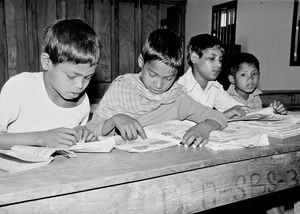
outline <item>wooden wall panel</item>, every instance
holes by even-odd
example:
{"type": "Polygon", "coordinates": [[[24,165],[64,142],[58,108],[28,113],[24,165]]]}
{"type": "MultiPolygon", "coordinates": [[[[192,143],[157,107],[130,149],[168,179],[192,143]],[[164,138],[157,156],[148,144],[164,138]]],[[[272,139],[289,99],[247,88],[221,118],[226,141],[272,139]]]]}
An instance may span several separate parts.
{"type": "Polygon", "coordinates": [[[42,49],[43,29],[55,20],[76,17],[82,19],[94,28],[100,38],[102,47],[100,63],[96,70],[96,73],[91,82],[88,91],[92,103],[99,101],[109,85],[118,75],[127,73],[138,72],[137,58],[140,53],[143,42],[148,33],[158,28],[161,19],[160,14],[160,3],[173,5],[179,3],[181,4],[184,0],[172,1],[168,0],[63,0],[0,0],[0,23],[2,23],[0,30],[0,48],[2,52],[0,56],[0,88],[8,78],[12,76],[25,71],[34,72],[41,71],[40,60],[40,56],[42,49]]]}
{"type": "MultiPolygon", "coordinates": [[[[94,26],[94,0],[85,0],[84,11],[84,18],[85,16],[84,20],[91,26],[94,26]]],[[[98,2],[97,0],[95,1],[98,2]]]]}
{"type": "MultiPolygon", "coordinates": [[[[57,19],[57,7],[56,0],[36,0],[36,4],[37,24],[37,34],[39,45],[39,57],[42,51],[42,44],[43,34],[44,28],[50,24],[55,20],[57,19]]],[[[37,60],[40,61],[40,59],[38,58],[37,60]]],[[[41,67],[40,70],[42,71],[41,67]]]]}
{"type": "Polygon", "coordinates": [[[0,48],[1,52],[0,63],[0,89],[1,89],[8,76],[7,69],[7,40],[6,35],[5,16],[5,9],[4,0],[0,0],[0,22],[2,25],[2,27],[0,27],[0,48]]]}
{"type": "Polygon", "coordinates": [[[142,13],[141,11],[142,17],[142,43],[143,43],[149,33],[158,28],[159,24],[158,23],[158,15],[159,17],[158,10],[158,5],[144,4],[142,6],[142,13]]]}
{"type": "Polygon", "coordinates": [[[39,61],[40,55],[40,49],[41,49],[39,45],[38,30],[37,15],[36,11],[37,9],[36,0],[32,0],[30,1],[26,1],[27,5],[26,4],[27,12],[27,20],[28,44],[28,49],[29,71],[32,72],[39,72],[40,70],[40,59],[39,61]]]}
{"type": "Polygon", "coordinates": [[[111,42],[112,38],[111,31],[112,24],[111,19],[112,13],[111,4],[111,0],[104,0],[100,1],[96,0],[93,3],[93,9],[94,13],[92,23],[93,21],[93,27],[98,36],[99,36],[102,48],[101,49],[101,56],[100,61],[96,69],[95,75],[93,77],[87,89],[87,92],[92,103],[98,102],[100,96],[101,98],[112,80],[112,47],[111,42]]]}
{"type": "Polygon", "coordinates": [[[74,18],[79,18],[83,20],[85,20],[85,13],[84,15],[85,9],[85,0],[66,0],[66,17],[67,19],[74,18]]]}
{"type": "Polygon", "coordinates": [[[135,20],[134,22],[135,16],[134,17],[135,11],[135,4],[132,2],[120,2],[119,4],[119,8],[123,8],[118,11],[119,17],[119,74],[131,73],[135,72],[136,61],[137,56],[135,56],[135,39],[134,41],[135,36],[134,32],[135,32],[134,26],[135,20]]]}
{"type": "Polygon", "coordinates": [[[94,12],[95,10],[94,19],[94,28],[96,32],[100,39],[102,47],[101,52],[101,59],[96,72],[96,77],[97,81],[102,82],[111,82],[112,78],[111,77],[111,47],[112,49],[111,42],[111,18],[110,20],[111,14],[111,9],[110,0],[105,0],[101,1],[95,1],[94,12]]]}
{"type": "Polygon", "coordinates": [[[5,17],[6,25],[7,38],[8,62],[8,71],[9,77],[13,76],[17,74],[25,71],[29,72],[28,48],[28,37],[26,27],[27,27],[26,16],[26,0],[12,0],[8,1],[5,1],[5,5],[6,19],[5,17]]]}

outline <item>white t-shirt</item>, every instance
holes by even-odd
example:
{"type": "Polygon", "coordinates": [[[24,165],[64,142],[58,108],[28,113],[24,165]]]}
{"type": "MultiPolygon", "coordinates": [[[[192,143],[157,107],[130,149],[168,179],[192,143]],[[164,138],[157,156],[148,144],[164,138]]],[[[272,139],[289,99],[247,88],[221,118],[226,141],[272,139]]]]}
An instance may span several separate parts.
{"type": "Polygon", "coordinates": [[[222,85],[219,82],[215,81],[209,81],[205,89],[203,90],[202,88],[195,79],[192,73],[192,69],[190,67],[186,72],[178,81],[178,83],[182,84],[186,88],[187,92],[188,95],[198,102],[199,102],[204,105],[213,108],[213,107],[222,112],[226,111],[234,106],[239,105],[243,106],[243,104],[238,102],[234,99],[224,90],[222,85]]]}
{"type": "Polygon", "coordinates": [[[88,119],[90,108],[88,96],[86,95],[81,104],[75,107],[69,108],[64,108],[59,106],[52,102],[47,93],[43,79],[43,72],[34,73],[24,72],[23,73],[13,76],[6,82],[1,91],[0,98],[0,131],[6,131],[10,133],[17,133],[39,131],[43,131],[61,127],[72,128],[79,125],[85,125],[88,119]]]}

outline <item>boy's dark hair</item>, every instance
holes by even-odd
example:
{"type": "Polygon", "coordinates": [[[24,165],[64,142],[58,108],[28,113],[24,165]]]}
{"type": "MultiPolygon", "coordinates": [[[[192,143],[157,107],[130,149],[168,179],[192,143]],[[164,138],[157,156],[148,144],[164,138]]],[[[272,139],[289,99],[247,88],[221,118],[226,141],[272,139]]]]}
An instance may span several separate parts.
{"type": "Polygon", "coordinates": [[[190,66],[192,66],[192,63],[190,58],[190,54],[193,52],[194,52],[200,57],[202,57],[203,51],[204,51],[209,48],[213,48],[215,47],[219,49],[223,52],[224,52],[224,48],[223,44],[219,39],[214,36],[207,34],[200,34],[191,38],[189,43],[187,47],[187,59],[190,66]]]}
{"type": "Polygon", "coordinates": [[[70,19],[68,20],[59,20],[53,23],[46,27],[44,31],[43,44],[43,52],[48,54],[53,64],[56,64],[66,62],[70,62],[76,64],[87,64],[94,65],[98,64],[100,56],[100,50],[101,46],[97,36],[94,30],[90,26],[79,19],[70,19]]]}
{"type": "Polygon", "coordinates": [[[142,49],[142,56],[145,64],[146,61],[156,60],[160,61],[169,66],[179,69],[182,64],[183,56],[183,43],[181,37],[176,33],[169,29],[165,29],[161,28],[153,31],[147,37],[145,41],[144,45],[142,49]]]}
{"type": "Polygon", "coordinates": [[[251,65],[255,66],[258,71],[260,70],[260,67],[258,59],[252,54],[243,52],[242,53],[238,53],[234,55],[232,55],[230,61],[229,59],[229,64],[230,74],[234,76],[239,69],[241,64],[245,63],[251,65]]]}

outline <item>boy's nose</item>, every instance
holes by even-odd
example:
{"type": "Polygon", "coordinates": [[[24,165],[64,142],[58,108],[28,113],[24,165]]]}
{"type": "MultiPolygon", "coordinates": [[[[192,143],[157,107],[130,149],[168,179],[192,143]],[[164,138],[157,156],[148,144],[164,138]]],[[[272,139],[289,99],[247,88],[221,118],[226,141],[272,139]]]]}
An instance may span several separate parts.
{"type": "Polygon", "coordinates": [[[221,68],[222,64],[220,61],[217,61],[216,64],[216,66],[218,69],[221,68]]]}
{"type": "Polygon", "coordinates": [[[155,83],[155,87],[158,89],[162,88],[163,82],[161,79],[157,79],[155,83]]]}
{"type": "Polygon", "coordinates": [[[75,86],[80,89],[82,89],[84,86],[84,80],[79,78],[75,81],[75,86]]]}

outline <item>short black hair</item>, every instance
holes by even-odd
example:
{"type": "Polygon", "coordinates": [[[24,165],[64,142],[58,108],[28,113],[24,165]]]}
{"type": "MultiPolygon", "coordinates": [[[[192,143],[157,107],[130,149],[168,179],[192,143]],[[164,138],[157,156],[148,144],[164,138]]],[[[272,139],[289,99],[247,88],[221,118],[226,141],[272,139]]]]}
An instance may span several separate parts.
{"type": "Polygon", "coordinates": [[[250,53],[243,52],[239,53],[232,55],[229,61],[229,64],[230,74],[235,75],[236,73],[239,69],[241,65],[241,64],[246,63],[250,65],[251,65],[255,66],[258,71],[260,70],[259,60],[252,54],[250,53]]]}
{"type": "Polygon", "coordinates": [[[70,62],[76,64],[86,64],[95,65],[99,63],[101,45],[99,40],[93,28],[79,19],[71,19],[67,20],[58,20],[54,22],[45,28],[44,32],[43,45],[43,52],[48,54],[53,64],[56,64],[66,62],[70,62]]]}
{"type": "Polygon", "coordinates": [[[219,49],[223,52],[224,52],[224,46],[222,42],[217,38],[216,37],[209,34],[198,34],[190,39],[190,41],[187,47],[187,59],[190,66],[192,66],[191,60],[190,57],[191,52],[195,52],[199,57],[202,57],[203,51],[204,51],[209,48],[213,48],[215,47],[219,49]]]}
{"type": "Polygon", "coordinates": [[[160,28],[151,32],[147,37],[144,43],[142,50],[142,55],[144,62],[153,60],[157,60],[162,62],[167,65],[173,67],[177,69],[182,65],[183,55],[183,43],[181,38],[178,34],[173,31],[169,29],[164,28],[160,28]]]}

